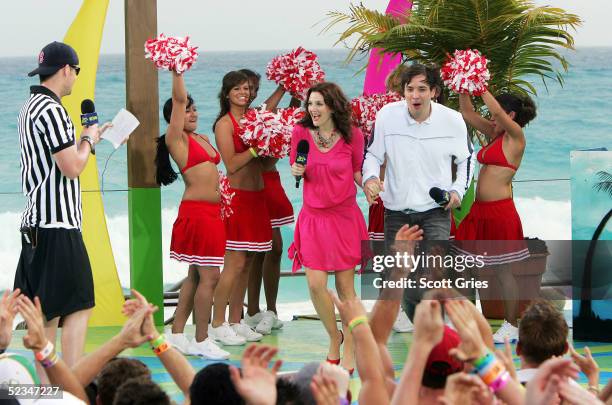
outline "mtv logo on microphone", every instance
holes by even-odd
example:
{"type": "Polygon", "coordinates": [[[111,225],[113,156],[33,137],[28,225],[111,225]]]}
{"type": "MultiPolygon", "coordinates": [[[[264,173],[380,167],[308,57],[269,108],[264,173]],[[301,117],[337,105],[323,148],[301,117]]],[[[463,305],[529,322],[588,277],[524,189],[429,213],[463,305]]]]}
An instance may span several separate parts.
{"type": "Polygon", "coordinates": [[[96,124],[98,124],[98,116],[96,112],[91,112],[93,113],[81,114],[81,122],[82,126],[87,127],[92,126],[96,124]]]}
{"type": "Polygon", "coordinates": [[[295,162],[296,164],[305,165],[307,161],[307,156],[302,154],[300,154],[298,153],[296,157],[295,162]]]}

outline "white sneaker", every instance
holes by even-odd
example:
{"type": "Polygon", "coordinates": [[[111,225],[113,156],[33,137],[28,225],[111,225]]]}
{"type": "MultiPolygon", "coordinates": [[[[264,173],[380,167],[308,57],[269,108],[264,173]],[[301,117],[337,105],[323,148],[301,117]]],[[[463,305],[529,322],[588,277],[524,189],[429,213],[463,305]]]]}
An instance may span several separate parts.
{"type": "Polygon", "coordinates": [[[182,333],[177,333],[165,332],[166,340],[180,352],[185,355],[189,355],[189,348],[191,344],[190,340],[182,333]]]}
{"type": "Polygon", "coordinates": [[[404,311],[400,310],[396,319],[393,325],[393,330],[398,333],[405,333],[414,331],[414,326],[404,311]]]}
{"type": "Polygon", "coordinates": [[[258,324],[261,320],[263,315],[263,312],[259,312],[252,316],[249,316],[247,312],[244,315],[244,320],[249,327],[253,329],[255,329],[258,324]]]}
{"type": "Polygon", "coordinates": [[[229,359],[230,353],[221,349],[214,343],[212,339],[208,338],[203,341],[198,342],[194,339],[189,347],[189,354],[202,357],[207,359],[216,360],[224,360],[229,359]]]}
{"type": "Polygon", "coordinates": [[[518,339],[518,327],[514,326],[505,320],[502,325],[496,332],[493,336],[494,343],[499,344],[503,344],[505,341],[505,337],[507,336],[510,342],[516,342],[518,339]]]}
{"type": "Polygon", "coordinates": [[[231,346],[243,345],[246,344],[246,339],[241,336],[238,336],[235,331],[230,325],[226,322],[220,326],[215,328],[210,325],[208,327],[208,332],[209,338],[224,345],[231,346]]]}
{"type": "Polygon", "coordinates": [[[277,314],[272,311],[266,311],[269,312],[272,314],[274,321],[274,325],[273,323],[272,329],[279,329],[283,328],[284,324],[278,317],[277,314]]]}
{"type": "Polygon", "coordinates": [[[263,335],[254,331],[243,321],[237,324],[232,324],[231,327],[238,336],[243,338],[250,342],[260,341],[263,337],[263,335]]]}
{"type": "Polygon", "coordinates": [[[270,334],[273,328],[274,324],[274,312],[270,311],[265,311],[255,329],[255,331],[264,335],[270,334]]]}

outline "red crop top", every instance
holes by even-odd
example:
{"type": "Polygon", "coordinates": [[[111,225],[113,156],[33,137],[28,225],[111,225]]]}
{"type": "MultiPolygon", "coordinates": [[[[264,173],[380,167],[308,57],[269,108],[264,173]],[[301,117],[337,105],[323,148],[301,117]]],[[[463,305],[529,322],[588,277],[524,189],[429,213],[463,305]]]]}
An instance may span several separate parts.
{"type": "Polygon", "coordinates": [[[245,151],[248,150],[248,146],[243,142],[239,135],[240,131],[242,131],[242,129],[239,124],[231,113],[228,110],[228,114],[232,122],[234,130],[233,133],[233,142],[235,150],[236,153],[240,153],[245,151]]]}
{"type": "Polygon", "coordinates": [[[505,167],[515,170],[519,169],[515,166],[509,163],[504,154],[502,146],[503,140],[505,133],[498,136],[485,147],[478,152],[477,157],[478,162],[482,164],[498,166],[505,167]]]}
{"type": "Polygon", "coordinates": [[[212,159],[205,149],[190,135],[188,135],[188,156],[186,165],[181,169],[182,174],[183,173],[192,167],[205,162],[212,162],[217,166],[220,162],[220,155],[218,151],[203,137],[195,133],[196,136],[200,136],[204,141],[208,143],[215,152],[214,158],[212,159]]]}

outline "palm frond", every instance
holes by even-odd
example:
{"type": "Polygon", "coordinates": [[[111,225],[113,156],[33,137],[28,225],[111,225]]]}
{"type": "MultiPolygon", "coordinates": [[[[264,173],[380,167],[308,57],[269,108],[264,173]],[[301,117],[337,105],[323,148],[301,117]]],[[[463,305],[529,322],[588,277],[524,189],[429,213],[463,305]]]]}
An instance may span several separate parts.
{"type": "Polygon", "coordinates": [[[604,171],[598,171],[597,175],[600,181],[593,186],[596,191],[601,192],[608,193],[612,199],[612,174],[604,171]]]}
{"type": "MultiPolygon", "coordinates": [[[[536,88],[526,77],[535,75],[545,82],[554,81],[563,86],[563,75],[569,65],[564,56],[559,52],[560,48],[573,49],[575,40],[568,31],[581,25],[581,19],[576,15],[568,13],[562,9],[549,6],[536,7],[530,0],[413,0],[412,9],[401,18],[392,17],[366,8],[361,4],[351,5],[347,13],[334,11],[328,14],[330,21],[325,29],[329,30],[338,25],[349,24],[348,28],[341,33],[338,41],[342,42],[350,38],[357,38],[347,58],[348,62],[358,54],[367,53],[374,48],[380,48],[390,53],[401,53],[405,60],[423,63],[441,65],[455,49],[476,48],[490,60],[489,70],[492,76],[490,87],[494,92],[510,90],[525,94],[529,93],[536,94],[536,88]]],[[[451,104],[456,104],[456,98],[450,98],[451,104]]]]}

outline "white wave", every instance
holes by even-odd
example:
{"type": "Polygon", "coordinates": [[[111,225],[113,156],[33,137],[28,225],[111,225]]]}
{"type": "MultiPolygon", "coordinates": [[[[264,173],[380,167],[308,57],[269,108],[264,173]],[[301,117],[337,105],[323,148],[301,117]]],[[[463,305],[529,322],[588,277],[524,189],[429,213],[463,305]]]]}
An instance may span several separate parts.
{"type": "Polygon", "coordinates": [[[543,240],[571,240],[571,205],[569,201],[557,201],[545,200],[539,197],[533,198],[515,198],[515,203],[522,222],[525,237],[537,237],[543,240]]]}
{"type": "MultiPolygon", "coordinates": [[[[544,240],[571,240],[571,208],[569,201],[551,201],[536,197],[534,198],[516,198],[516,205],[522,221],[525,235],[531,237],[537,237],[544,240]]],[[[3,236],[0,240],[0,263],[4,263],[5,267],[0,273],[0,289],[12,288],[15,270],[18,262],[20,251],[19,221],[20,213],[12,212],[0,213],[0,229],[4,229],[3,236]]],[[[129,256],[129,229],[127,213],[106,218],[113,251],[121,285],[125,287],[130,287],[129,256]]],[[[187,265],[169,259],[169,250],[172,226],[177,214],[177,209],[162,209],[162,253],[165,284],[172,284],[181,280],[187,274],[187,265]]],[[[289,246],[289,241],[285,241],[285,246],[289,246]]]]}

